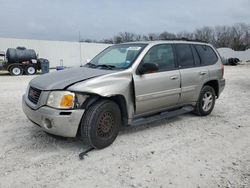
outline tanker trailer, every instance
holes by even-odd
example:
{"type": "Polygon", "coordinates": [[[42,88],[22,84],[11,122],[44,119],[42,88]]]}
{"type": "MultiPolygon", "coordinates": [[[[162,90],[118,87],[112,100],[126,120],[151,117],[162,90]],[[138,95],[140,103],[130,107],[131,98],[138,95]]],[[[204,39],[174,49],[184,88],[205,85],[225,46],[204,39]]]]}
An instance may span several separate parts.
{"type": "Polygon", "coordinates": [[[4,69],[10,72],[10,74],[16,76],[21,75],[24,73],[28,75],[34,75],[37,71],[41,69],[41,66],[38,59],[36,52],[32,49],[27,49],[23,47],[17,47],[16,49],[14,48],[8,48],[6,54],[6,62],[4,65],[4,69]]]}
{"type": "Polygon", "coordinates": [[[1,51],[0,52],[0,70],[2,70],[5,63],[5,52],[1,51]]]}

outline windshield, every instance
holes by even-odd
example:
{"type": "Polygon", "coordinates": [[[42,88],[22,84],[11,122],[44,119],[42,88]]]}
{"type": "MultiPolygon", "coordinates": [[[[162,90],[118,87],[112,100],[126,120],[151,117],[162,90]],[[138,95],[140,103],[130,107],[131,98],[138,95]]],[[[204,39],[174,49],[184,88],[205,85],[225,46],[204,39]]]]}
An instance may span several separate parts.
{"type": "Polygon", "coordinates": [[[90,61],[86,66],[94,68],[98,68],[115,69],[125,69],[129,67],[135,60],[140,53],[145,48],[146,44],[118,44],[120,45],[115,45],[108,48],[103,51],[90,61]]]}

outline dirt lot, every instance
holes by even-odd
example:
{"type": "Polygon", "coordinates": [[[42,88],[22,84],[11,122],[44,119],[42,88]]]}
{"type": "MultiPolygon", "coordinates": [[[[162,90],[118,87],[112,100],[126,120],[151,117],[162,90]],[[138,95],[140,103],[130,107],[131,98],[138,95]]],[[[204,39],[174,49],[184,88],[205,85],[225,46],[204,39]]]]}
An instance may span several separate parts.
{"type": "Polygon", "coordinates": [[[218,99],[214,110],[209,117],[200,117],[190,114],[184,115],[156,123],[135,128],[129,128],[122,131],[113,145],[103,150],[93,151],[82,161],[78,160],[78,155],[83,149],[80,141],[76,139],[67,139],[51,137],[27,120],[21,109],[21,97],[24,92],[31,76],[11,77],[2,73],[0,77],[1,90],[0,105],[0,187],[131,187],[250,187],[250,77],[250,65],[243,65],[235,67],[226,67],[225,74],[227,85],[220,99],[218,99]]]}

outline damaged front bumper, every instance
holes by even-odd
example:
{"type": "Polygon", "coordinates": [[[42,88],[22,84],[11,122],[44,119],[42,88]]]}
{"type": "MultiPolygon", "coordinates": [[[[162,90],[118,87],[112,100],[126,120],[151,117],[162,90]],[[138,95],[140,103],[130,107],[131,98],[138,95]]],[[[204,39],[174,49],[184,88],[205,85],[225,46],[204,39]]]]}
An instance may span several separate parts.
{"type": "Polygon", "coordinates": [[[43,130],[51,134],[52,134],[65,137],[74,137],[76,136],[81,119],[84,113],[84,109],[70,110],[60,110],[48,107],[49,106],[43,106],[35,110],[28,106],[25,100],[26,100],[25,94],[24,96],[23,94],[22,103],[22,107],[24,112],[28,118],[29,120],[38,125],[43,130]]]}

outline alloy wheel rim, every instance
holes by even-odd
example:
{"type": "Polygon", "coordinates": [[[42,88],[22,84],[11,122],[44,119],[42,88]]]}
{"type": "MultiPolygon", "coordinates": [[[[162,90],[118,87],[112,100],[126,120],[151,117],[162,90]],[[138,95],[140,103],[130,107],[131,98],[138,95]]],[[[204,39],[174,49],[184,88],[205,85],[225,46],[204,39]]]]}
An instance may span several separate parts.
{"type": "Polygon", "coordinates": [[[208,111],[210,110],[213,104],[213,99],[214,101],[212,93],[209,91],[205,93],[202,100],[202,109],[207,112],[208,111]]]}

